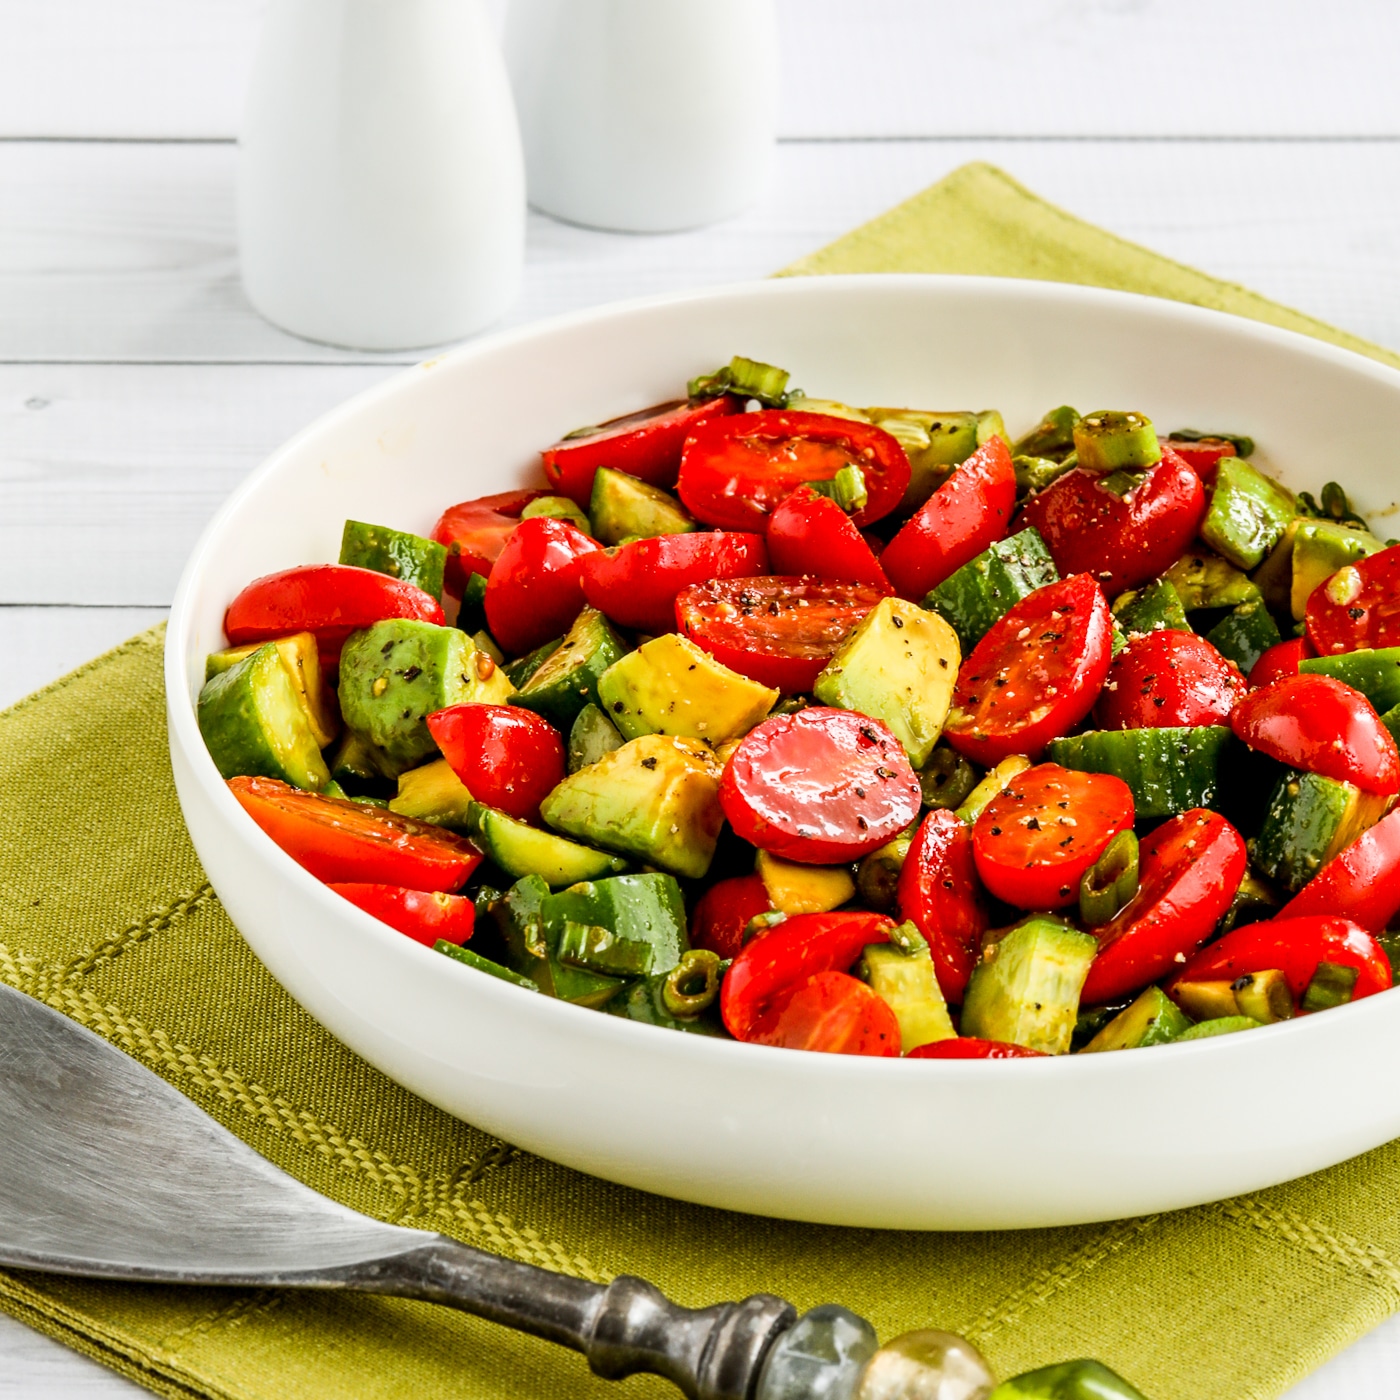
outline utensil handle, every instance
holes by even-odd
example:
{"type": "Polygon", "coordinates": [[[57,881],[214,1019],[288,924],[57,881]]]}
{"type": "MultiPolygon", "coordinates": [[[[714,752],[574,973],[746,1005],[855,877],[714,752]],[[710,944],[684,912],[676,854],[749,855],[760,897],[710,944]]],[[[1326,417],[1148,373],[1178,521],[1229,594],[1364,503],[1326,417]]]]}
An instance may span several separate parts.
{"type": "Polygon", "coordinates": [[[673,1382],[692,1400],[750,1400],[763,1361],[773,1341],[796,1320],[795,1308],[773,1295],[757,1294],[742,1301],[693,1310],[677,1306],[645,1280],[624,1275],[605,1286],[501,1258],[441,1236],[419,1249],[346,1269],[339,1280],[347,1287],[441,1303],[579,1351],[597,1375],[614,1380],[638,1372],[655,1373],[673,1382]]]}

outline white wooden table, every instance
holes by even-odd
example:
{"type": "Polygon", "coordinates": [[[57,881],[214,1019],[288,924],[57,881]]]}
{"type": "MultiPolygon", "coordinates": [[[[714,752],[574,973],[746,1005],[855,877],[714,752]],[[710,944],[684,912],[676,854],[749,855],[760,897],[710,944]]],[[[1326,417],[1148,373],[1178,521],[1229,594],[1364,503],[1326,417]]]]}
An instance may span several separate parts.
{"type": "MultiPolygon", "coordinates": [[[[653,239],[595,233],[531,217],[526,287],[509,323],[635,295],[761,276],[913,193],[969,159],[991,159],[1049,198],[1113,231],[1400,349],[1400,91],[1393,79],[1400,10],[1369,0],[1011,0],[963,6],[919,0],[778,0],[784,39],[783,135],[773,187],[759,208],[718,228],[653,239]]],[[[238,112],[262,0],[0,0],[0,657],[0,706],[164,616],[185,555],[218,503],[269,450],[311,418],[415,358],[348,353],[300,342],[258,321],[239,291],[232,215],[238,112]]],[[[136,1396],[135,1387],[0,1316],[0,1400],[136,1396]]],[[[1289,1393],[1291,1400],[1391,1400],[1400,1390],[1400,1318],[1383,1326],[1289,1393]]]]}

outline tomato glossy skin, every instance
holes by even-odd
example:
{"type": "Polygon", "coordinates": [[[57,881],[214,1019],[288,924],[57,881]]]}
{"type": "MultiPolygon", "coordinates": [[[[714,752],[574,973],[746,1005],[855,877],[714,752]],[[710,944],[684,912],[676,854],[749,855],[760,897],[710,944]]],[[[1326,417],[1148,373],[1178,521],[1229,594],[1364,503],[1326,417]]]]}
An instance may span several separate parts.
{"type": "Polygon", "coordinates": [[[519,522],[519,515],[529,503],[548,493],[538,489],[524,489],[490,495],[451,506],[440,516],[430,537],[448,548],[444,571],[444,591],[454,597],[460,597],[468,575],[476,573],[486,577],[519,522]]]}
{"type": "Polygon", "coordinates": [[[883,723],[851,711],[816,706],[763,721],[742,740],[726,765],[720,782],[720,804],[738,836],[783,858],[803,863],[835,864],[859,859],[894,837],[917,817],[922,803],[919,783],[898,740],[883,723]]]}
{"type": "Polygon", "coordinates": [[[1170,449],[1207,482],[1212,482],[1220,460],[1225,457],[1237,456],[1237,450],[1233,443],[1223,439],[1205,438],[1194,441],[1176,438],[1166,438],[1160,442],[1164,450],[1170,449]]]}
{"type": "Polygon", "coordinates": [[[1354,784],[1365,791],[1386,795],[1400,791],[1400,756],[1394,740],[1365,695],[1333,677],[1306,673],[1278,680],[1249,693],[1236,707],[1230,720],[1234,734],[1249,746],[1290,766],[1354,784]]]}
{"type": "Polygon", "coordinates": [[[484,704],[460,704],[427,716],[429,732],[453,770],[476,800],[522,821],[537,821],[540,803],[565,776],[565,748],[557,730],[539,715],[518,707],[484,704]]]}
{"type": "Polygon", "coordinates": [[[712,579],[759,576],[768,570],[769,557],[763,536],[751,533],[709,531],[641,539],[582,556],[579,567],[583,593],[589,604],[620,625],[655,634],[676,630],[676,597],[683,589],[712,579]]]}
{"type": "Polygon", "coordinates": [[[751,920],[771,909],[771,899],[761,878],[754,874],[722,880],[711,886],[696,904],[690,923],[690,943],[693,948],[711,951],[721,958],[737,958],[742,946],[742,936],[751,920]]]}
{"type": "Polygon", "coordinates": [[[1400,910],[1400,807],[1366,830],[1324,866],[1276,916],[1279,920],[1318,915],[1338,915],[1351,920],[1373,934],[1383,933],[1400,910]]]}
{"type": "Polygon", "coordinates": [[[929,945],[936,976],[947,1002],[959,1005],[978,956],[982,936],[989,925],[989,915],[976,872],[971,828],[951,810],[934,808],[925,815],[901,869],[897,889],[897,905],[901,919],[912,920],[929,945]]]}
{"type": "Polygon", "coordinates": [[[676,622],[681,632],[732,670],[791,695],[811,690],[817,676],[849,633],[886,594],[867,585],[848,584],[803,577],[772,576],[718,581],[689,587],[676,596],[676,622]]]}
{"type": "Polygon", "coordinates": [[[1356,561],[1314,590],[1308,599],[1306,613],[1306,636],[1319,656],[1369,648],[1380,649],[1400,645],[1400,546],[1394,546],[1356,561]],[[1333,582],[1344,575],[1351,586],[1343,587],[1333,582]]]}
{"type": "Polygon", "coordinates": [[[1111,597],[1160,575],[1194,540],[1208,505],[1199,475],[1168,448],[1160,461],[1146,471],[1140,484],[1121,497],[1101,486],[1102,476],[1082,468],[1073,469],[1027,501],[1014,528],[1037,527],[1062,574],[1089,573],[1111,597]]]}
{"type": "Polygon", "coordinates": [[[371,570],[336,564],[301,566],[265,576],[247,585],[235,598],[225,614],[224,626],[230,645],[241,646],[307,631],[315,632],[323,667],[333,672],[337,669],[341,647],[350,633],[387,618],[408,618],[442,625],[445,620],[441,604],[418,586],[371,570]]]}
{"type": "Polygon", "coordinates": [[[781,502],[767,519],[767,545],[773,569],[779,574],[817,576],[838,581],[868,585],[887,594],[893,592],[873,549],[853,522],[836,502],[802,486],[781,502]]]}
{"type": "Polygon", "coordinates": [[[1251,689],[1257,689],[1283,678],[1297,675],[1302,661],[1317,655],[1305,636],[1278,643],[1263,652],[1249,673],[1248,682],[1251,689]]]}
{"type": "Polygon", "coordinates": [[[874,522],[897,507],[910,481],[909,458],[896,438],[871,424],[821,414],[784,410],[764,410],[704,424],[685,442],[676,490],[696,519],[726,530],[763,530],[768,515],[796,488],[807,481],[831,479],[844,465],[860,466],[868,494],[867,505],[851,517],[859,528],[874,522]]]}
{"type": "Polygon", "coordinates": [[[1071,771],[1054,764],[1041,764],[1022,773],[984,808],[973,827],[972,840],[977,873],[984,885],[996,897],[1023,910],[1048,910],[1077,904],[1081,877],[1098,859],[1114,836],[1134,823],[1134,802],[1128,785],[1112,775],[1071,771]]]}
{"type": "Polygon", "coordinates": [[[1132,635],[1112,661],[1094,712],[1096,728],[1109,730],[1226,725],[1236,702],[1248,688],[1238,668],[1219,653],[1209,641],[1197,634],[1172,629],[1132,635]]]}
{"type": "Polygon", "coordinates": [[[1093,579],[1082,574],[1041,587],[1017,604],[990,629],[961,665],[944,736],[953,748],[988,767],[1014,752],[1035,758],[1052,739],[1068,733],[1088,715],[1098,697],[1110,666],[1112,617],[1102,592],[1093,579]]]}
{"type": "Polygon", "coordinates": [[[1014,1043],[994,1041],[971,1037],[957,1037],[919,1046],[909,1051],[906,1058],[921,1059],[954,1060],[1047,1057],[1044,1052],[1014,1043]]]}
{"type": "Polygon", "coordinates": [[[1139,887],[1137,893],[1111,921],[1093,931],[1100,945],[1081,993],[1081,1005],[1092,1005],[1131,995],[1178,968],[1177,954],[1187,957],[1210,935],[1232,901],[1248,865],[1245,843],[1233,826],[1216,812],[1197,807],[1168,820],[1141,841],[1139,851],[1139,887]]]}
{"type": "Polygon", "coordinates": [[[540,453],[545,473],[554,491],[569,497],[584,509],[589,505],[594,475],[599,465],[621,471],[660,487],[669,488],[675,484],[683,446],[690,434],[708,422],[739,412],[741,406],[735,398],[724,396],[694,404],[681,399],[612,419],[588,435],[563,439],[540,453]]]}
{"type": "Polygon", "coordinates": [[[258,777],[235,777],[226,784],[241,806],[279,847],[317,878],[327,883],[367,883],[395,885],[422,891],[454,891],[461,888],[483,857],[469,841],[441,829],[376,807],[300,791],[278,780],[258,777]]]}
{"type": "Polygon", "coordinates": [[[467,897],[439,892],[428,892],[384,884],[362,883],[332,883],[328,887],[369,914],[418,942],[431,948],[439,939],[461,947],[471,938],[474,922],[474,901],[467,897]]]}
{"type": "Polygon", "coordinates": [[[1169,991],[1177,981],[1232,980],[1247,974],[1275,969],[1283,972],[1297,1007],[1321,961],[1358,969],[1352,1001],[1386,990],[1392,986],[1392,970],[1384,951],[1363,927],[1342,916],[1315,916],[1291,918],[1278,917],[1235,929],[1191,958],[1167,987],[1169,991]]]}
{"type": "Polygon", "coordinates": [[[899,1057],[901,1037],[898,1021],[892,1009],[867,984],[843,972],[830,971],[817,974],[779,1000],[770,1019],[751,1038],[751,1042],[789,1049],[880,1057],[899,1057]]]}
{"type": "Polygon", "coordinates": [[[494,564],[488,580],[484,606],[490,631],[505,652],[520,655],[566,632],[585,603],[579,572],[579,558],[600,549],[596,542],[565,521],[547,517],[533,517],[520,522],[494,564]]]}
{"type": "Polygon", "coordinates": [[[993,437],[955,470],[893,537],[881,557],[881,566],[901,597],[918,602],[958,569],[1005,536],[1015,508],[1016,484],[1011,454],[1003,438],[993,437]]]}

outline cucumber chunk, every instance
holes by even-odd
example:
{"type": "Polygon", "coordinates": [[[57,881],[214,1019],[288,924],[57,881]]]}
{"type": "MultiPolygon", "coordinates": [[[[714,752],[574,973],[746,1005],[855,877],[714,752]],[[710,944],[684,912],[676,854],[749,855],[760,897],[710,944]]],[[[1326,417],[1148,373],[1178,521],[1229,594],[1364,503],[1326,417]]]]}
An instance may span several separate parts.
{"type": "Polygon", "coordinates": [[[675,497],[658,487],[617,470],[599,466],[594,476],[589,511],[594,536],[605,546],[613,546],[629,538],[647,538],[669,534],[689,533],[697,529],[696,523],[675,497]]]}
{"type": "Polygon", "coordinates": [[[636,944],[648,950],[647,965],[634,975],[663,974],[675,967],[688,949],[684,900],[676,880],[668,874],[646,873],[579,882],[542,900],[540,912],[546,944],[574,957],[582,936],[568,931],[568,926],[605,929],[617,944],[636,944]]]}
{"type": "Polygon", "coordinates": [[[1163,630],[1191,630],[1180,596],[1172,583],[1163,577],[1150,582],[1137,590],[1130,590],[1120,594],[1113,602],[1112,613],[1124,632],[1130,635],[1163,630]]]}
{"type": "Polygon", "coordinates": [[[1376,710],[1382,714],[1400,704],[1400,647],[1363,650],[1305,659],[1299,665],[1300,672],[1328,675],[1342,681],[1364,694],[1376,710]]]}
{"type": "Polygon", "coordinates": [[[1209,508],[1200,530],[1201,539],[1230,563],[1245,571],[1255,568],[1278,543],[1297,513],[1297,502],[1292,493],[1239,456],[1226,456],[1218,462],[1209,508]]]}
{"type": "Polygon", "coordinates": [[[498,979],[532,992],[539,992],[539,986],[530,979],[465,947],[439,940],[433,945],[436,951],[458,962],[498,979]]]}
{"type": "Polygon", "coordinates": [[[352,790],[367,786],[381,790],[385,779],[399,777],[401,770],[364,738],[348,730],[342,738],[330,760],[331,778],[342,787],[352,790]]]}
{"type": "Polygon", "coordinates": [[[470,793],[445,758],[440,759],[407,771],[399,776],[397,795],[389,801],[389,809],[399,814],[456,830],[467,830],[473,800],[470,793]]]}
{"type": "Polygon", "coordinates": [[[1228,659],[1234,662],[1246,676],[1268,648],[1279,643],[1282,639],[1274,620],[1261,597],[1237,606],[1223,619],[1206,633],[1206,638],[1228,659]]]}
{"type": "Polygon", "coordinates": [[[572,525],[586,535],[593,535],[590,519],[573,500],[565,496],[547,495],[531,500],[521,511],[519,519],[542,517],[562,520],[572,525]]]}
{"type": "Polygon", "coordinates": [[[1248,1016],[1234,1015],[1207,1020],[1198,1023],[1176,1037],[1175,1043],[1183,1043],[1261,1027],[1262,1023],[1248,1016]]]}
{"type": "Polygon", "coordinates": [[[479,848],[505,873],[517,879],[529,875],[539,876],[553,889],[624,872],[628,863],[619,857],[598,851],[529,825],[479,803],[471,803],[468,829],[479,848]]]}
{"type": "Polygon", "coordinates": [[[1168,817],[1195,807],[1211,806],[1219,788],[1219,759],[1233,736],[1226,726],[1200,726],[1087,732],[1051,741],[1047,751],[1052,761],[1072,770],[1112,774],[1126,783],[1132,791],[1137,818],[1168,817]]]}
{"type": "Polygon", "coordinates": [[[597,705],[589,703],[577,714],[569,734],[567,762],[568,772],[572,774],[600,760],[603,756],[620,748],[625,741],[617,729],[597,705]]]}
{"type": "Polygon", "coordinates": [[[524,687],[529,680],[561,645],[564,638],[558,638],[545,643],[521,657],[506,663],[505,668],[507,677],[518,690],[524,687]]]}
{"type": "Polygon", "coordinates": [[[1031,527],[993,545],[932,590],[924,600],[924,607],[936,612],[953,626],[965,656],[997,621],[1017,603],[1037,589],[1060,578],[1040,533],[1031,527]]]}
{"type": "Polygon", "coordinates": [[[206,681],[250,655],[264,644],[275,646],[296,687],[318,747],[323,749],[333,742],[340,731],[340,719],[336,703],[322,675],[317,641],[314,632],[304,632],[272,640],[271,643],[254,643],[211,654],[206,659],[206,681]]]}
{"type": "Polygon", "coordinates": [[[1389,801],[1385,796],[1363,792],[1351,784],[1314,773],[1288,771],[1276,782],[1258,835],[1251,844],[1252,861],[1262,872],[1291,893],[1297,893],[1323,866],[1384,814],[1389,801]]]}
{"type": "Polygon", "coordinates": [[[535,711],[562,731],[567,731],[585,705],[598,702],[597,683],[608,668],[623,656],[625,649],[602,614],[595,609],[586,608],[581,611],[563,640],[526,679],[510,702],[535,711]]]}
{"type": "Polygon", "coordinates": [[[913,953],[907,953],[892,945],[872,945],[863,950],[862,973],[865,981],[892,1009],[900,1026],[902,1054],[919,1046],[956,1037],[947,1004],[937,979],[928,947],[925,943],[913,953]]]}
{"type": "Polygon", "coordinates": [[[369,569],[413,584],[441,601],[447,549],[444,545],[417,535],[383,526],[346,519],[338,563],[369,569]]]}
{"type": "Polygon", "coordinates": [[[1083,1049],[1083,1053],[1150,1047],[1168,1042],[1178,1037],[1193,1025],[1190,1019],[1158,986],[1152,986],[1104,1026],[1083,1049]]]}

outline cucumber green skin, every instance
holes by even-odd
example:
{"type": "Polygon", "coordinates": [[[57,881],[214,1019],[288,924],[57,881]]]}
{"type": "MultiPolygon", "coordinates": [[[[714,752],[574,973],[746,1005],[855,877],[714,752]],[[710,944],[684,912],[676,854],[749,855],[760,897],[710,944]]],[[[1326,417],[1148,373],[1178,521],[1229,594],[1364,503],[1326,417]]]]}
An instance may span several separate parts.
{"type": "Polygon", "coordinates": [[[958,635],[964,657],[1005,613],[1036,589],[1060,578],[1046,545],[1037,530],[1029,528],[995,544],[950,576],[928,594],[922,605],[944,616],[958,635]]]}
{"type": "Polygon", "coordinates": [[[694,1018],[678,1018],[668,1013],[661,999],[661,991],[666,976],[654,974],[632,982],[609,1001],[604,1009],[609,1014],[651,1025],[716,1038],[731,1038],[719,1018],[717,998],[709,1010],[694,1018]]]}
{"type": "Polygon", "coordinates": [[[562,731],[567,733],[584,705],[598,702],[597,683],[603,673],[627,651],[602,614],[593,609],[584,609],[559,647],[529,678],[509,702],[537,712],[562,731]]]}
{"type": "Polygon", "coordinates": [[[465,947],[439,940],[434,945],[435,951],[486,974],[532,992],[538,992],[539,988],[534,981],[480,955],[465,947]]]}
{"type": "Polygon", "coordinates": [[[314,738],[300,698],[274,644],[268,643],[206,682],[197,701],[198,722],[204,741],[222,777],[261,776],[280,779],[304,790],[321,791],[332,778],[314,738]]]}
{"type": "Polygon", "coordinates": [[[1246,1016],[1226,1016],[1200,1022],[1176,1037],[1176,1043],[1206,1039],[1217,1036],[1261,1027],[1263,1023],[1246,1016]]]}
{"type": "Polygon", "coordinates": [[[641,538],[696,531],[697,525],[674,497],[662,490],[625,473],[600,466],[594,476],[589,508],[593,536],[606,546],[615,545],[630,537],[641,538]]]}
{"type": "Polygon", "coordinates": [[[1193,550],[1184,554],[1166,571],[1164,578],[1175,587],[1183,607],[1188,614],[1199,609],[1233,607],[1255,600],[1261,596],[1260,586],[1226,561],[1208,552],[1193,550]]]}
{"type": "Polygon", "coordinates": [[[663,975],[675,967],[688,947],[684,902],[677,881],[670,875],[652,873],[637,875],[626,875],[579,883],[545,898],[539,907],[547,944],[555,945],[566,921],[603,926],[611,931],[620,939],[647,942],[654,950],[652,974],[663,975]]]}
{"type": "Polygon", "coordinates": [[[1139,1390],[1100,1362],[1090,1359],[1080,1359],[1056,1364],[1019,1375],[1000,1384],[988,1395],[987,1400],[1148,1400],[1139,1390]]]}
{"type": "Polygon", "coordinates": [[[369,569],[416,585],[435,598],[441,600],[447,551],[444,545],[417,535],[359,521],[346,520],[338,563],[369,569]]]}
{"type": "Polygon", "coordinates": [[[523,687],[545,662],[562,644],[563,639],[559,638],[546,643],[512,662],[508,662],[505,667],[506,674],[511,683],[519,689],[523,687]]]}
{"type": "Polygon", "coordinates": [[[590,702],[580,710],[574,721],[569,734],[567,760],[568,773],[572,774],[600,760],[604,755],[621,747],[624,741],[619,731],[599,706],[590,702]]]}
{"type": "Polygon", "coordinates": [[[1134,591],[1120,595],[1114,602],[1113,615],[1124,631],[1130,634],[1166,630],[1191,631],[1179,594],[1170,581],[1159,578],[1134,591]]]}
{"type": "Polygon", "coordinates": [[[1297,504],[1293,494],[1239,457],[1224,457],[1219,460],[1209,508],[1200,530],[1201,538],[1218,553],[1242,570],[1254,569],[1280,540],[1296,514],[1297,504]]]}
{"type": "Polygon", "coordinates": [[[519,821],[479,803],[473,803],[469,819],[469,830],[476,843],[499,868],[516,879],[535,874],[555,889],[624,872],[628,863],[622,858],[598,851],[519,821]]]}
{"type": "Polygon", "coordinates": [[[1226,726],[1204,726],[1191,728],[1134,729],[1115,731],[1093,731],[1052,741],[1048,747],[1048,758],[1064,767],[1079,771],[1111,774],[1126,782],[1133,794],[1136,815],[1139,819],[1174,815],[1196,807],[1210,806],[1217,795],[1219,758],[1233,736],[1226,726]]]}
{"type": "Polygon", "coordinates": [[[1086,1053],[1135,1048],[1145,1048],[1170,1042],[1191,1028],[1192,1022],[1159,987],[1153,986],[1144,991],[1134,1002],[1111,1020],[1085,1047],[1086,1053]]]}
{"type": "Polygon", "coordinates": [[[1238,606],[1206,634],[1206,638],[1228,659],[1234,662],[1246,677],[1264,651],[1283,640],[1270,612],[1261,598],[1238,606]]]}
{"type": "Polygon", "coordinates": [[[1305,659],[1300,664],[1299,671],[1331,676],[1360,691],[1369,699],[1376,710],[1383,713],[1400,705],[1400,647],[1358,651],[1305,659]]]}
{"type": "Polygon", "coordinates": [[[1280,778],[1271,796],[1260,831],[1251,846],[1252,861],[1261,871],[1291,893],[1295,893],[1320,870],[1336,834],[1357,796],[1357,790],[1349,784],[1314,773],[1288,772],[1280,778]]]}
{"type": "Polygon", "coordinates": [[[1400,703],[1379,715],[1381,722],[1400,746],[1400,703]]]}

